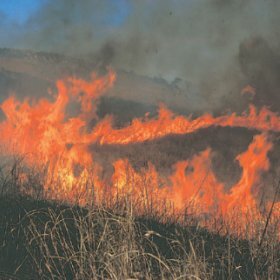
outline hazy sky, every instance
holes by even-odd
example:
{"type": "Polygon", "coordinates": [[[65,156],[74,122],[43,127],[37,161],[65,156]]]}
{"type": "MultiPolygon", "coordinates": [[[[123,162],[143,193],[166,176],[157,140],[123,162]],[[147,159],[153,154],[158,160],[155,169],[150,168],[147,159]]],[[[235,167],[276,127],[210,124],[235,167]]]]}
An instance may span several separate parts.
{"type": "MultiPolygon", "coordinates": [[[[59,7],[59,1],[43,0],[0,0],[0,13],[5,17],[7,21],[15,23],[21,25],[25,24],[28,20],[32,16],[41,9],[44,9],[44,6],[51,5],[53,2],[54,6],[56,1],[59,7]]],[[[116,25],[120,25],[125,19],[128,15],[129,10],[130,6],[129,2],[125,0],[109,0],[115,7],[112,13],[108,13],[104,19],[104,24],[107,20],[107,23],[112,25],[112,26],[116,25]]],[[[83,6],[83,1],[76,1],[79,5],[83,6]]],[[[85,21],[89,19],[84,19],[85,21]]]]}
{"type": "Polygon", "coordinates": [[[266,61],[273,61],[278,58],[278,51],[280,47],[280,0],[85,0],[81,1],[73,0],[26,0],[22,1],[10,0],[0,0],[0,46],[5,47],[20,48],[56,52],[65,54],[90,57],[98,60],[102,63],[151,77],[161,77],[170,82],[181,79],[180,86],[185,92],[190,92],[192,96],[205,95],[214,96],[216,98],[202,98],[215,107],[222,100],[224,95],[228,97],[230,93],[238,91],[243,82],[244,74],[248,76],[248,60],[253,68],[256,64],[260,69],[264,69],[263,64],[276,68],[266,61]],[[251,63],[250,52],[256,56],[256,62],[251,63]],[[272,55],[269,59],[265,58],[268,54],[272,55]],[[244,64],[240,70],[240,62],[244,64]]]}
{"type": "Polygon", "coordinates": [[[47,0],[25,0],[21,1],[17,0],[1,0],[0,3],[0,10],[1,12],[9,21],[21,24],[25,23],[29,17],[31,15],[37,11],[41,6],[47,2],[47,0]]]}

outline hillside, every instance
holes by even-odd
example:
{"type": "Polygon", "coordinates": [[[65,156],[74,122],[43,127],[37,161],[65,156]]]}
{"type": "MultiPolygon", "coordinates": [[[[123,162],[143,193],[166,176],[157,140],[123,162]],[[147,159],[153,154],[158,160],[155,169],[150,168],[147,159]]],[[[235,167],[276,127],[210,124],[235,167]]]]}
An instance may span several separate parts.
{"type": "Polygon", "coordinates": [[[272,235],[265,237],[261,244],[256,240],[243,240],[229,235],[222,237],[217,234],[209,232],[199,227],[199,223],[186,217],[186,223],[184,227],[175,221],[167,220],[162,216],[151,213],[142,217],[135,216],[124,205],[112,209],[94,208],[85,209],[20,196],[6,197],[1,196],[0,201],[1,214],[0,219],[0,271],[1,279],[182,279],[257,279],[276,279],[280,277],[279,255],[280,249],[280,244],[274,240],[272,235]]]}

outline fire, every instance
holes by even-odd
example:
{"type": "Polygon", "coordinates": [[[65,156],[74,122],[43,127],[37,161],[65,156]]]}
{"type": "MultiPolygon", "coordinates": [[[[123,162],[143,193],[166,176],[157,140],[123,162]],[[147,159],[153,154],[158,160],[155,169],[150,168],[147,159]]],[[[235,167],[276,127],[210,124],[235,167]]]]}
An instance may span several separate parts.
{"type": "Polygon", "coordinates": [[[86,126],[87,122],[90,118],[96,118],[94,101],[105,91],[113,85],[115,78],[115,72],[109,71],[108,75],[102,78],[97,78],[94,73],[89,82],[74,78],[69,78],[57,81],[57,96],[53,102],[46,99],[41,99],[37,103],[27,99],[22,102],[18,101],[15,97],[9,97],[0,107],[7,118],[0,125],[1,142],[6,148],[8,152],[23,155],[25,155],[29,164],[34,164],[39,166],[48,165],[48,173],[46,185],[46,189],[52,188],[53,182],[59,182],[59,189],[53,191],[54,194],[60,198],[65,198],[74,197],[79,193],[83,192],[85,178],[88,171],[84,168],[92,166],[92,158],[87,148],[90,143],[86,136],[86,126]],[[67,106],[72,100],[77,101],[80,105],[80,111],[76,117],[66,118],[66,112],[67,106]],[[74,175],[75,170],[79,167],[83,168],[78,177],[74,175]]]}
{"type": "Polygon", "coordinates": [[[181,209],[191,207],[198,214],[208,213],[217,211],[219,204],[223,198],[223,185],[219,183],[214,174],[211,167],[211,150],[207,149],[194,157],[190,160],[177,163],[174,167],[175,171],[170,179],[172,183],[172,198],[176,206],[181,209]]]}
{"type": "MultiPolygon", "coordinates": [[[[159,107],[158,117],[153,119],[143,118],[134,119],[130,125],[119,129],[113,129],[111,117],[99,120],[96,114],[96,107],[100,96],[113,86],[116,76],[113,71],[109,70],[108,74],[102,77],[92,74],[91,79],[87,81],[75,78],[65,78],[57,82],[57,94],[53,96],[53,100],[41,99],[36,102],[30,99],[20,101],[11,96],[0,105],[6,119],[0,123],[1,144],[6,147],[6,152],[25,155],[27,164],[34,165],[38,168],[46,168],[47,172],[44,187],[46,197],[59,199],[83,205],[94,199],[98,203],[109,197],[113,199],[129,195],[137,205],[139,213],[151,209],[162,209],[160,202],[170,203],[175,214],[188,209],[195,215],[204,215],[221,216],[226,219],[237,210],[242,217],[252,214],[257,217],[261,216],[256,198],[253,193],[253,189],[261,182],[262,173],[268,171],[270,165],[267,155],[273,146],[269,136],[269,132],[280,132],[280,117],[275,113],[264,107],[258,111],[252,104],[248,112],[239,116],[234,113],[216,117],[209,114],[205,114],[195,119],[183,116],[177,116],[163,105],[159,107]],[[242,170],[242,175],[236,185],[232,186],[230,192],[226,192],[224,184],[217,179],[212,167],[212,150],[208,148],[191,158],[176,163],[173,168],[173,173],[166,178],[159,175],[155,167],[150,162],[147,168],[138,171],[134,170],[128,160],[121,158],[112,163],[114,168],[113,174],[109,180],[101,176],[104,168],[97,163],[89,149],[89,145],[95,143],[101,145],[126,145],[132,143],[150,141],[173,134],[190,134],[210,126],[233,127],[242,127],[259,131],[246,151],[236,158],[242,170]],[[74,117],[67,113],[68,106],[73,102],[79,105],[79,109],[74,117]],[[93,118],[98,123],[92,128],[88,125],[93,118]]],[[[279,202],[276,208],[279,210],[279,202]]]]}
{"type": "Polygon", "coordinates": [[[256,93],[256,89],[250,85],[248,85],[244,87],[241,91],[241,95],[247,95],[251,98],[249,99],[253,99],[255,97],[256,93]]]}
{"type": "Polygon", "coordinates": [[[249,210],[254,211],[257,207],[255,198],[252,195],[252,188],[260,183],[262,172],[268,171],[270,164],[267,155],[272,148],[272,143],[270,142],[265,134],[256,136],[246,152],[238,156],[237,159],[239,163],[243,170],[242,176],[237,184],[232,188],[224,206],[225,210],[228,211],[234,208],[238,208],[244,213],[249,210]]]}
{"type": "Polygon", "coordinates": [[[149,120],[135,119],[132,121],[131,125],[121,129],[113,129],[112,127],[111,118],[101,121],[91,133],[87,136],[93,142],[98,142],[101,144],[119,144],[123,145],[131,143],[141,142],[154,140],[171,134],[188,134],[193,133],[201,129],[213,126],[228,127],[244,127],[250,129],[255,129],[261,131],[280,131],[280,117],[275,113],[264,107],[258,113],[256,108],[252,104],[249,108],[249,113],[247,114],[244,112],[241,116],[237,116],[234,112],[230,115],[221,116],[216,118],[209,114],[205,114],[193,120],[189,117],[180,116],[176,116],[163,105],[161,105],[158,114],[158,118],[149,120]]]}

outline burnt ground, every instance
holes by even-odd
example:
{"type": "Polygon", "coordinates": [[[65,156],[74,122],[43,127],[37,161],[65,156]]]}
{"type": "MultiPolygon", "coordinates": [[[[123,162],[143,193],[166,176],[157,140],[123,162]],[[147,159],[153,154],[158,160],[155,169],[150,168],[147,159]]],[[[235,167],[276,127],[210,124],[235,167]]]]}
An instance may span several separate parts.
{"type": "MultiPolygon", "coordinates": [[[[223,182],[228,190],[233,185],[238,182],[242,173],[242,170],[235,158],[240,154],[246,151],[254,136],[261,132],[248,130],[246,128],[214,127],[200,130],[195,133],[186,135],[171,135],[157,140],[125,145],[104,145],[100,146],[95,144],[90,147],[94,157],[103,167],[107,171],[107,176],[111,176],[114,170],[112,165],[116,160],[127,158],[134,169],[138,171],[143,168],[147,168],[149,162],[153,164],[161,176],[167,176],[172,173],[174,164],[179,161],[187,160],[208,148],[212,149],[212,166],[215,174],[219,181],[223,182]]],[[[265,193],[270,193],[273,189],[272,185],[273,179],[277,178],[279,167],[279,159],[280,151],[278,135],[272,135],[274,146],[268,155],[271,163],[271,167],[268,173],[263,175],[267,183],[265,189],[265,193]]]]}

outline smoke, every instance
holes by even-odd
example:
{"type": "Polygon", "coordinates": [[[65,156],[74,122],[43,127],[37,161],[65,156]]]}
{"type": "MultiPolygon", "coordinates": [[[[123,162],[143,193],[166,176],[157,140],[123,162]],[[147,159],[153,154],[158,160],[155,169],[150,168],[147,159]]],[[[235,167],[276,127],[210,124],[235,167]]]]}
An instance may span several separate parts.
{"type": "Polygon", "coordinates": [[[81,2],[73,0],[59,0],[47,2],[41,9],[31,16],[14,38],[15,46],[31,49],[64,53],[74,56],[84,57],[88,61],[93,61],[102,67],[110,65],[118,69],[122,69],[151,77],[162,77],[170,83],[180,80],[180,88],[183,93],[188,96],[193,108],[214,111],[223,108],[239,107],[246,102],[240,94],[241,89],[249,83],[256,88],[256,104],[273,104],[269,98],[278,98],[279,78],[279,50],[280,2],[276,0],[267,1],[259,0],[187,0],[143,0],[139,1],[125,0],[116,1],[110,0],[86,0],[81,2]]]}
{"type": "Polygon", "coordinates": [[[239,60],[241,68],[244,74],[252,85],[257,89],[259,94],[256,95],[255,102],[261,106],[269,104],[274,111],[279,110],[280,98],[280,53],[275,52],[270,46],[269,43],[262,38],[257,37],[247,40],[240,45],[239,54],[239,60]]]}

